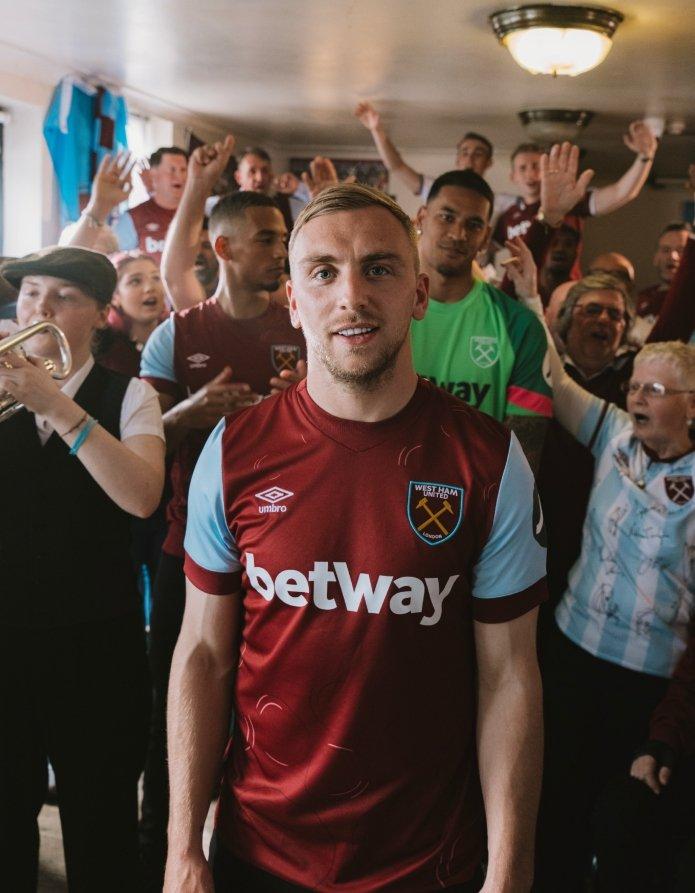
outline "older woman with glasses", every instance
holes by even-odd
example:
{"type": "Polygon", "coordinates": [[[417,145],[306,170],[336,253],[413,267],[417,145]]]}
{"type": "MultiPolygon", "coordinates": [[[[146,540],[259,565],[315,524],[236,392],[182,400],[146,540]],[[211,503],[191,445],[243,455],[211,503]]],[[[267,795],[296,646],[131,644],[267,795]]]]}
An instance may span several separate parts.
{"type": "MultiPolygon", "coordinates": [[[[627,388],[627,411],[588,392],[570,377],[549,337],[549,352],[556,419],[595,456],[595,471],[583,532],[581,553],[569,575],[567,589],[555,612],[555,626],[546,644],[551,671],[545,678],[547,743],[544,787],[539,830],[538,891],[581,891],[593,855],[591,817],[598,794],[610,777],[628,768],[635,743],[645,738],[650,714],[662,698],[687,641],[688,626],[695,613],[695,446],[691,434],[695,412],[695,347],[674,341],[648,345],[637,354],[627,388]]],[[[571,310],[596,319],[607,317],[608,302],[587,296],[588,305],[571,310]],[[590,305],[601,303],[600,313],[590,305]]],[[[572,469],[568,466],[566,487],[572,488],[572,469]]],[[[519,263],[525,266],[527,257],[518,249],[519,263]]]]}

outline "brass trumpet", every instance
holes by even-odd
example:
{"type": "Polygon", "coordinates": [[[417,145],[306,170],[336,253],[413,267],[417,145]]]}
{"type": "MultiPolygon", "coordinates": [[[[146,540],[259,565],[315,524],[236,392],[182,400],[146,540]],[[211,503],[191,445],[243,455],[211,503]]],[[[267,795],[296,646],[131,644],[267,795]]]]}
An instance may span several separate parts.
{"type": "MultiPolygon", "coordinates": [[[[48,332],[54,336],[58,344],[60,352],[60,359],[59,363],[47,358],[41,359],[44,367],[54,379],[59,380],[67,378],[72,368],[72,358],[70,348],[63,331],[51,322],[39,322],[0,340],[0,368],[3,362],[2,358],[4,354],[19,348],[20,352],[25,353],[21,347],[22,343],[43,331],[48,332]]],[[[0,391],[0,422],[5,421],[25,406],[7,391],[0,391]]]]}

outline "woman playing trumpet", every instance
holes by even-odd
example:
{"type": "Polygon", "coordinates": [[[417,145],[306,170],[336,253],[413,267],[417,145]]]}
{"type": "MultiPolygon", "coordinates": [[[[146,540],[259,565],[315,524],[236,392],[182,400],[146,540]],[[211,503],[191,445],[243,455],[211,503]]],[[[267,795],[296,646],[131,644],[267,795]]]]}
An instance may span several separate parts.
{"type": "Polygon", "coordinates": [[[144,637],[130,553],[131,515],[146,517],[157,507],[163,486],[164,440],[156,395],[148,385],[95,365],[90,351],[95,333],[105,325],[117,275],[108,258],[86,249],[50,248],[4,266],[3,275],[19,289],[17,317],[21,329],[42,320],[54,323],[64,332],[72,353],[72,374],[62,383],[55,382],[37,359],[56,357],[58,346],[52,336],[39,334],[25,344],[30,360],[16,351],[0,355],[0,391],[7,391],[27,407],[0,424],[0,488],[5,506],[0,515],[0,793],[0,843],[4,878],[11,878],[8,889],[29,890],[36,886],[38,846],[37,817],[45,795],[47,757],[55,770],[70,891],[137,890],[137,782],[144,754],[148,708],[148,686],[144,637]]]}

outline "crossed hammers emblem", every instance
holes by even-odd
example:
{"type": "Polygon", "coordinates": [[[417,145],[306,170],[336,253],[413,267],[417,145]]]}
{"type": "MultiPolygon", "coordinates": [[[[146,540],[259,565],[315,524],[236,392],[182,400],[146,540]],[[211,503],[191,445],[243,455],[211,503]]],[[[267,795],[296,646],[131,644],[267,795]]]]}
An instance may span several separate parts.
{"type": "Polygon", "coordinates": [[[434,523],[446,537],[450,533],[439,519],[441,515],[448,512],[454,516],[454,511],[448,500],[443,500],[443,507],[436,512],[432,511],[429,506],[427,497],[423,497],[416,505],[417,509],[423,508],[427,512],[428,517],[423,523],[418,526],[417,530],[421,532],[434,523]]]}
{"type": "Polygon", "coordinates": [[[292,353],[287,353],[277,352],[276,357],[276,362],[278,367],[278,372],[288,369],[292,372],[295,368],[295,355],[292,353]]]}

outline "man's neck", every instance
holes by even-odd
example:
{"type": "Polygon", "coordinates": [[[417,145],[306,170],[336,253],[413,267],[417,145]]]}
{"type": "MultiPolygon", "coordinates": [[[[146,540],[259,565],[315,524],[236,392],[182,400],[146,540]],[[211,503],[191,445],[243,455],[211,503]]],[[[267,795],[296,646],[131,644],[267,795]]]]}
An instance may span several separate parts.
{"type": "Polygon", "coordinates": [[[601,373],[611,365],[612,359],[607,362],[601,363],[583,358],[577,358],[568,351],[567,356],[571,363],[581,374],[587,380],[601,373]]]}
{"type": "Polygon", "coordinates": [[[457,276],[446,276],[424,263],[422,271],[428,275],[430,284],[429,293],[429,299],[443,303],[455,303],[464,299],[472,289],[475,281],[470,267],[463,273],[457,276]]]}
{"type": "Polygon", "coordinates": [[[181,195],[168,200],[158,194],[152,194],[151,198],[157,206],[163,209],[176,211],[180,203],[181,195]]]}
{"type": "Polygon", "coordinates": [[[270,303],[270,296],[268,291],[262,290],[251,290],[235,281],[233,277],[221,269],[218,288],[215,295],[219,304],[226,314],[235,319],[252,319],[260,316],[267,310],[270,303]]]}
{"type": "Polygon", "coordinates": [[[330,374],[321,360],[309,357],[307,381],[307,389],[310,396],[319,407],[334,417],[348,420],[374,423],[390,418],[403,409],[411,399],[417,386],[417,376],[413,368],[410,347],[408,342],[401,351],[394,367],[390,370],[372,387],[360,388],[336,381],[330,374]]]}

